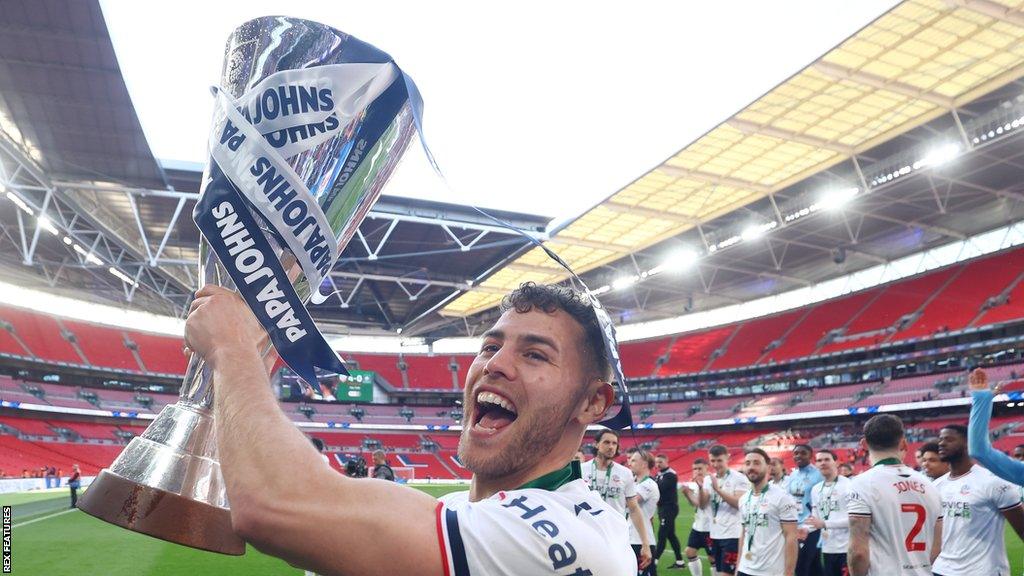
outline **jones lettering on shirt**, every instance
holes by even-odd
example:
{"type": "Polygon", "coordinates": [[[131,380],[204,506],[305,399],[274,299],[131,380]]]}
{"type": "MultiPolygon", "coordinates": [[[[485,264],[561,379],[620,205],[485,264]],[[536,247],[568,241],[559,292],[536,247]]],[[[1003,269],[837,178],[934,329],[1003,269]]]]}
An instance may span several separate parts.
{"type": "MultiPolygon", "coordinates": [[[[501,506],[514,511],[524,520],[531,521],[531,527],[546,538],[555,539],[560,535],[561,531],[555,522],[541,516],[548,510],[542,505],[533,507],[528,503],[529,498],[525,495],[520,495],[501,506]]],[[[592,571],[576,564],[578,559],[575,547],[566,538],[550,543],[547,553],[553,569],[556,574],[563,574],[573,576],[592,576],[592,571]],[[571,572],[563,572],[564,569],[575,569],[571,572]]]]}
{"type": "Polygon", "coordinates": [[[926,490],[924,484],[915,480],[902,480],[893,483],[893,487],[897,489],[898,494],[901,494],[905,492],[912,491],[924,494],[926,490]]]}
{"type": "Polygon", "coordinates": [[[252,247],[254,242],[249,232],[239,220],[231,203],[225,201],[216,206],[212,210],[216,225],[233,261],[225,264],[230,265],[245,275],[244,282],[248,285],[253,285],[260,280],[265,280],[259,290],[257,298],[264,306],[266,314],[275,321],[277,327],[283,331],[290,342],[296,342],[307,334],[306,330],[299,327],[300,323],[296,316],[291,304],[280,289],[271,269],[265,265],[265,259],[262,252],[252,247]]]}

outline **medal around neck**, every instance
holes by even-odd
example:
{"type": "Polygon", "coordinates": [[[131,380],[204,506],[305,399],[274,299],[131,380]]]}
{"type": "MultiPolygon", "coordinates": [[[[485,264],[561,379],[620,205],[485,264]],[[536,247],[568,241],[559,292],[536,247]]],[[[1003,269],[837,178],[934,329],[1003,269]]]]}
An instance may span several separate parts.
{"type": "MultiPolygon", "coordinates": [[[[210,156],[193,216],[203,235],[200,251],[200,284],[211,283],[238,290],[265,329],[280,357],[310,385],[317,389],[316,368],[344,374],[346,370],[312,321],[304,304],[327,299],[320,291],[340,254],[379,195],[419,125],[421,101],[415,86],[386,53],[349,35],[317,22],[285,17],[261,17],[237,28],[228,40],[220,85],[215,90],[215,108],[209,142],[210,156]]],[[[196,354],[191,357],[177,403],[166,406],[142,435],[133,439],[108,469],[104,469],[78,503],[85,512],[116,525],[176,543],[225,554],[244,554],[244,542],[234,534],[214,437],[212,372],[196,354]]]]}

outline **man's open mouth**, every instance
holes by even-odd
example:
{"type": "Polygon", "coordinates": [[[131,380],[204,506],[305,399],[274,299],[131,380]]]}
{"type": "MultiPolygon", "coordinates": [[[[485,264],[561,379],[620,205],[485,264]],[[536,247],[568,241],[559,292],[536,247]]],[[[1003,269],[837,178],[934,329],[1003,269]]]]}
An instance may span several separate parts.
{"type": "Polygon", "coordinates": [[[477,393],[475,400],[473,428],[481,432],[494,433],[515,421],[517,417],[517,411],[515,405],[508,399],[491,391],[482,391],[477,393]]]}

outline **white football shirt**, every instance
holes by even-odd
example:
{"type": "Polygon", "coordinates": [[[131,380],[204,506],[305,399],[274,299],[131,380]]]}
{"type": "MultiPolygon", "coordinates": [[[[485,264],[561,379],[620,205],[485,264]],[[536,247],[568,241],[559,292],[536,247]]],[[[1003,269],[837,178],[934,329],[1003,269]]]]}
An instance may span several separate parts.
{"type": "Polygon", "coordinates": [[[869,569],[869,576],[932,576],[930,553],[933,546],[935,524],[942,518],[942,507],[936,488],[926,477],[899,462],[899,464],[879,464],[851,480],[847,509],[850,517],[867,516],[871,517],[869,569]]]}
{"type": "MultiPolygon", "coordinates": [[[[709,532],[712,524],[711,513],[711,506],[710,502],[703,506],[699,506],[695,507],[695,513],[692,525],[692,530],[700,532],[709,532]]],[[[696,482],[689,482],[688,485],[692,490],[699,503],[700,492],[696,482]]]]}
{"type": "Polygon", "coordinates": [[[821,543],[822,552],[830,554],[846,554],[849,542],[849,522],[847,508],[847,498],[850,488],[850,479],[839,475],[833,483],[822,482],[815,485],[812,489],[812,515],[821,519],[825,522],[826,527],[822,530],[821,543]]]}
{"type": "Polygon", "coordinates": [[[468,502],[468,492],[451,493],[441,497],[436,510],[436,516],[445,574],[452,576],[499,576],[583,574],[618,576],[637,573],[636,558],[628,541],[627,519],[607,504],[581,480],[574,480],[552,491],[536,488],[505,491],[478,502],[468,502]]]}
{"type": "Polygon", "coordinates": [[[635,482],[631,471],[623,465],[614,462],[610,462],[610,468],[603,470],[596,469],[596,458],[581,464],[582,479],[591,490],[597,493],[606,502],[622,516],[626,517],[627,509],[626,499],[636,495],[635,482]]]}
{"type": "MultiPolygon", "coordinates": [[[[636,484],[636,490],[638,498],[638,503],[643,515],[643,522],[646,528],[649,545],[656,545],[657,541],[654,536],[652,523],[652,519],[657,511],[657,506],[660,496],[659,488],[656,481],[652,478],[648,476],[642,481],[636,484]]],[[[630,538],[629,543],[638,545],[642,544],[641,538],[630,519],[629,526],[630,538]]]]}
{"type": "Polygon", "coordinates": [[[753,576],[777,576],[783,574],[785,563],[784,547],[785,543],[782,526],[785,523],[796,523],[799,510],[799,506],[785,490],[776,485],[769,485],[758,495],[752,489],[740,498],[740,513],[743,530],[738,571],[753,576]]]}
{"type": "Polygon", "coordinates": [[[1005,544],[1003,511],[1015,508],[1021,505],[1017,487],[1000,479],[984,468],[975,465],[964,475],[953,478],[949,472],[935,481],[935,486],[939,492],[943,509],[943,528],[941,553],[933,567],[934,572],[947,576],[976,575],[978,566],[985,566],[993,576],[1006,576],[1011,573],[1005,544]]]}
{"type": "MultiPolygon", "coordinates": [[[[712,524],[709,532],[712,539],[732,539],[739,538],[742,528],[739,510],[733,507],[723,500],[719,494],[713,490],[710,475],[705,478],[705,491],[710,494],[709,505],[711,509],[712,524]]],[[[750,482],[742,473],[729,469],[725,478],[718,478],[719,487],[721,491],[730,494],[744,493],[750,489],[750,482]]]]}

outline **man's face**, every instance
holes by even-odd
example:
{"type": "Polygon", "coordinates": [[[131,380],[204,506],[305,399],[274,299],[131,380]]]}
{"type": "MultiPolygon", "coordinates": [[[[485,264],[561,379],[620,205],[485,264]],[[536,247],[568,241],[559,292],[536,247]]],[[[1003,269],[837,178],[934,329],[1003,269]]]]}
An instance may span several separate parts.
{"type": "Polygon", "coordinates": [[[711,455],[709,458],[712,467],[718,474],[722,474],[727,470],[728,466],[728,454],[724,455],[716,456],[711,455]]]}
{"type": "Polygon", "coordinates": [[[379,454],[374,454],[373,456],[373,460],[374,464],[379,466],[380,465],[384,464],[385,459],[383,455],[379,454]]]}
{"type": "Polygon", "coordinates": [[[769,464],[771,474],[776,477],[780,478],[784,476],[785,473],[784,464],[781,460],[773,460],[769,464]]]}
{"type": "Polygon", "coordinates": [[[1024,446],[1018,446],[1013,449],[1012,454],[1013,458],[1019,461],[1024,461],[1024,446]]]}
{"type": "Polygon", "coordinates": [[[836,462],[833,456],[827,452],[819,452],[816,457],[816,464],[822,474],[827,477],[832,478],[837,474],[836,462]]]}
{"type": "Polygon", "coordinates": [[[601,436],[596,448],[599,455],[605,459],[610,460],[614,459],[618,452],[618,447],[619,441],[617,436],[611,433],[606,433],[601,436]]]}
{"type": "Polygon", "coordinates": [[[949,465],[940,459],[940,455],[933,451],[927,451],[922,453],[921,463],[921,468],[928,477],[933,479],[941,477],[949,471],[949,465]]]}
{"type": "Polygon", "coordinates": [[[765,477],[768,471],[768,463],[761,454],[752,453],[745,455],[744,464],[744,471],[748,479],[753,484],[759,484],[765,477]]]}
{"type": "Polygon", "coordinates": [[[801,468],[810,464],[812,455],[810,450],[805,447],[795,447],[792,452],[795,463],[797,467],[801,468]]]}
{"type": "Polygon", "coordinates": [[[924,452],[920,449],[915,451],[915,460],[919,469],[923,469],[924,461],[924,452]]]}
{"type": "Polygon", "coordinates": [[[848,464],[841,464],[838,468],[839,473],[843,476],[848,478],[853,476],[853,468],[848,464]]]}
{"type": "Polygon", "coordinates": [[[703,463],[695,463],[692,467],[693,476],[696,478],[705,476],[707,473],[707,465],[703,463]]]}
{"type": "Polygon", "coordinates": [[[649,471],[646,459],[642,458],[638,452],[634,452],[628,459],[628,465],[634,476],[638,478],[649,475],[649,471]]]}
{"type": "Polygon", "coordinates": [[[939,458],[944,462],[949,462],[961,459],[962,457],[966,456],[966,439],[960,435],[958,431],[945,428],[940,431],[938,442],[939,448],[939,458]]]}
{"type": "Polygon", "coordinates": [[[549,315],[535,308],[528,313],[507,310],[484,336],[480,351],[468,371],[464,393],[463,431],[460,440],[458,453],[466,467],[476,474],[492,478],[527,471],[550,453],[565,435],[583,434],[580,426],[568,431],[569,424],[581,414],[591,378],[584,376],[583,328],[561,309],[549,315]]]}
{"type": "Polygon", "coordinates": [[[656,463],[656,467],[660,470],[666,470],[668,467],[668,461],[664,458],[660,457],[656,457],[655,461],[656,463]]]}

